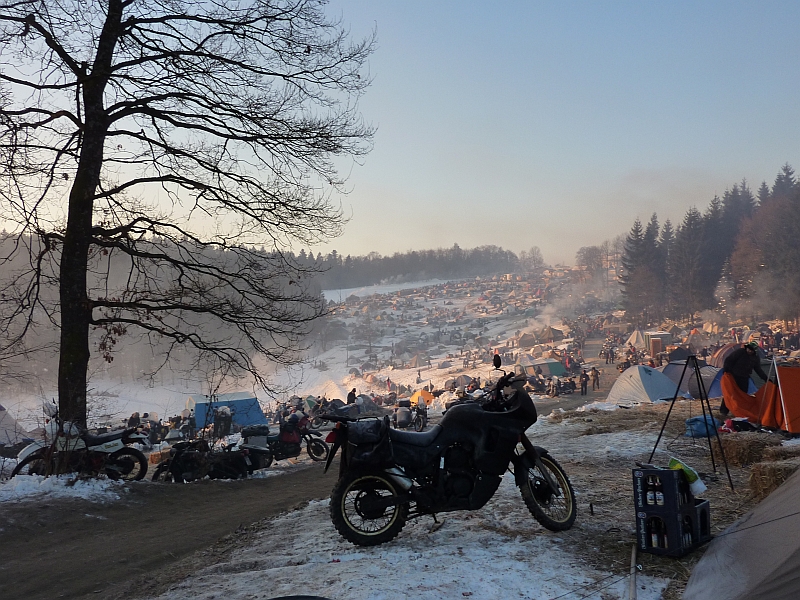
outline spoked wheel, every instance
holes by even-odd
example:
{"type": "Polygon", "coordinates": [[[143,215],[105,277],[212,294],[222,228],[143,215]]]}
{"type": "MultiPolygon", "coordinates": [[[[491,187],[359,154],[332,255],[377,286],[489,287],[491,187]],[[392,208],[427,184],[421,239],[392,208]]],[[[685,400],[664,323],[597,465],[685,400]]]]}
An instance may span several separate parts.
{"type": "Polygon", "coordinates": [[[557,494],[551,489],[539,466],[533,465],[528,468],[526,482],[520,487],[521,493],[527,507],[537,521],[544,527],[552,531],[561,531],[569,529],[574,523],[577,513],[574,491],[568,478],[562,467],[551,456],[541,456],[540,461],[559,490],[557,494]]]}
{"type": "Polygon", "coordinates": [[[323,419],[318,416],[316,416],[311,419],[310,423],[310,427],[313,429],[318,429],[322,426],[324,422],[323,419]]]}
{"type": "Polygon", "coordinates": [[[424,430],[425,424],[424,420],[422,416],[417,416],[414,421],[414,428],[416,432],[420,432],[424,430]]]}
{"type": "Polygon", "coordinates": [[[48,469],[48,463],[40,452],[35,452],[18,463],[11,473],[11,477],[18,475],[47,475],[51,473],[53,469],[48,469]]]}
{"type": "Polygon", "coordinates": [[[408,512],[408,502],[397,503],[400,492],[398,487],[386,474],[379,471],[352,471],[345,474],[336,484],[331,495],[330,509],[332,521],[338,532],[348,541],[361,546],[371,546],[390,541],[397,536],[405,524],[408,512]]]}
{"type": "Polygon", "coordinates": [[[111,455],[106,462],[105,471],[109,478],[125,481],[138,481],[144,478],[148,469],[148,463],[147,459],[142,452],[134,448],[127,447],[119,450],[111,455]]]}
{"type": "Polygon", "coordinates": [[[323,461],[327,460],[329,449],[328,444],[319,439],[310,439],[307,444],[307,451],[310,457],[315,461],[323,461]]]}
{"type": "Polygon", "coordinates": [[[157,482],[173,483],[177,481],[174,475],[170,470],[170,461],[164,461],[158,465],[152,477],[152,481],[157,482]]]}

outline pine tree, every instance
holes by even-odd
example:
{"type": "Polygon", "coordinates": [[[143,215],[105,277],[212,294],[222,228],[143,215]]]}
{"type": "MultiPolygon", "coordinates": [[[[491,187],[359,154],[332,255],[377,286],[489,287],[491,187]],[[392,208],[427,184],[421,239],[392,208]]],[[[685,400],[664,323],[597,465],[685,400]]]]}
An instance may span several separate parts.
{"type": "Polygon", "coordinates": [[[798,185],[794,175],[794,171],[790,165],[785,163],[778,174],[772,188],[771,197],[777,199],[783,199],[788,200],[793,198],[798,185]]]}

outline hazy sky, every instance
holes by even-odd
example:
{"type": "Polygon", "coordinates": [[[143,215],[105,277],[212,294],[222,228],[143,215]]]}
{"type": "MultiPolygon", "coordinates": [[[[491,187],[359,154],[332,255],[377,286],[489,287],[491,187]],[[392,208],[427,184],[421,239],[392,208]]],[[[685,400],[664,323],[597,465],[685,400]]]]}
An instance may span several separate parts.
{"type": "Polygon", "coordinates": [[[368,65],[374,82],[360,104],[365,119],[377,127],[374,149],[350,174],[349,193],[341,199],[345,212],[352,217],[342,236],[318,251],[336,249],[343,254],[390,253],[412,249],[493,244],[515,251],[539,245],[547,261],[573,262],[576,250],[627,232],[636,216],[646,221],[654,211],[677,224],[692,204],[703,211],[712,197],[746,177],[754,192],[763,179],[770,184],[785,161],[800,170],[800,2],[629,1],[625,2],[511,1],[507,2],[332,0],[328,10],[341,17],[356,37],[377,30],[378,46],[368,65]]]}

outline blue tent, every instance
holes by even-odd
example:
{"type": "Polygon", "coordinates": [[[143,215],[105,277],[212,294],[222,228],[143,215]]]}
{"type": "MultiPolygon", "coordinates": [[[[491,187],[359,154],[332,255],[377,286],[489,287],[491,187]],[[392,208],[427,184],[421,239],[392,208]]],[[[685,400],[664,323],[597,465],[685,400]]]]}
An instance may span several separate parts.
{"type": "Polygon", "coordinates": [[[214,410],[225,405],[230,409],[233,423],[242,426],[269,423],[257,399],[252,393],[244,392],[226,394],[219,394],[211,396],[201,395],[190,397],[186,407],[194,406],[195,417],[198,428],[202,428],[213,421],[214,410]]]}
{"type": "MultiPolygon", "coordinates": [[[[709,398],[718,398],[723,396],[720,382],[724,371],[721,368],[710,385],[707,393],[709,398]]],[[[748,383],[748,394],[753,395],[758,389],[751,378],[748,383]]]]}

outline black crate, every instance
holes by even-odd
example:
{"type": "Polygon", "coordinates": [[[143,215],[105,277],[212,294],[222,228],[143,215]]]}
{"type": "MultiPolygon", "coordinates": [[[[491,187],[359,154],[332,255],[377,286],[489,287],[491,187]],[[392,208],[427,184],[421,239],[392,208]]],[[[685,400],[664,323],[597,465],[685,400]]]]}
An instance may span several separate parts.
{"type": "Polygon", "coordinates": [[[685,508],[694,506],[693,499],[688,482],[682,470],[647,468],[633,469],[634,506],[638,514],[639,511],[674,513],[685,508]],[[656,478],[660,481],[663,494],[663,503],[648,503],[647,490],[647,484],[648,478],[656,478]]]}
{"type": "Polygon", "coordinates": [[[683,556],[709,540],[711,536],[710,531],[710,515],[709,504],[708,500],[693,499],[693,506],[686,506],[681,510],[673,512],[643,510],[636,513],[637,533],[637,543],[640,551],[658,555],[677,557],[683,556]]]}

